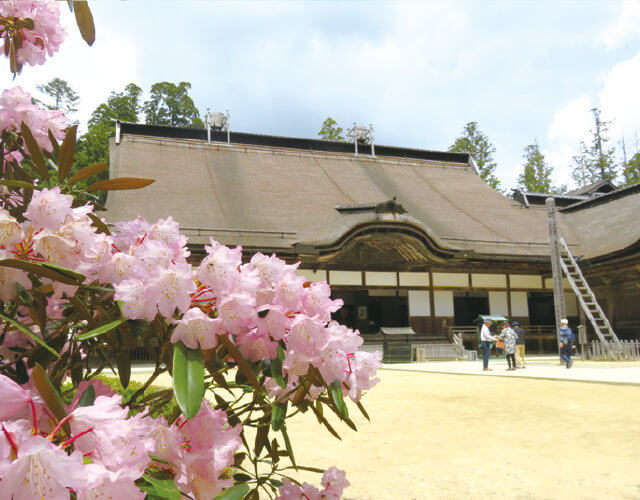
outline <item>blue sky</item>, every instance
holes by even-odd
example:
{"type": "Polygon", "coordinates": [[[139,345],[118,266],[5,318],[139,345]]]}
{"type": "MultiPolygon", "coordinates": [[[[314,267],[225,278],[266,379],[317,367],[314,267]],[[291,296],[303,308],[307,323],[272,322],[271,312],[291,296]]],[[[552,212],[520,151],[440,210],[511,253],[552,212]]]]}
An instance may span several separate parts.
{"type": "Polygon", "coordinates": [[[444,151],[455,139],[467,122],[475,121],[496,147],[497,174],[504,188],[515,187],[525,146],[537,140],[555,171],[556,183],[569,183],[569,163],[581,138],[586,140],[593,123],[589,108],[601,107],[604,119],[615,120],[610,132],[616,147],[624,134],[628,153],[636,153],[635,133],[640,134],[640,1],[502,1],[498,0],[450,1],[188,1],[105,0],[91,3],[97,30],[97,42],[90,48],[83,46],[66,8],[62,5],[69,35],[61,51],[43,67],[26,67],[13,83],[4,71],[3,89],[17,83],[36,95],[35,86],[57,75],[69,82],[82,98],[78,119],[85,123],[92,110],[113,91],[120,91],[132,81],[147,91],[157,81],[192,82],[192,96],[200,111],[230,109],[232,130],[313,138],[328,115],[344,126],[374,123],[376,143],[444,151]]]}

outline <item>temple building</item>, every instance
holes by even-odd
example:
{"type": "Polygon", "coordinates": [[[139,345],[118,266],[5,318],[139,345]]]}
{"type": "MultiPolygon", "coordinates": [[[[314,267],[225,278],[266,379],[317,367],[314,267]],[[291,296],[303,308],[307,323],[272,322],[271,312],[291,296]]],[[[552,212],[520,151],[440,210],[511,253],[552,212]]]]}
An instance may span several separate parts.
{"type": "MultiPolygon", "coordinates": [[[[542,194],[516,192],[513,200],[495,191],[480,178],[469,154],[354,143],[144,125],[120,122],[110,149],[110,176],[154,178],[156,182],[140,191],[113,191],[108,196],[106,217],[109,222],[132,219],[139,215],[151,221],[172,216],[188,237],[194,262],[204,255],[204,246],[212,238],[229,246],[241,245],[246,259],[256,252],[273,253],[291,263],[300,261],[299,272],[310,281],[328,280],[335,296],[345,300],[337,319],[367,335],[378,333],[382,327],[410,327],[422,337],[441,338],[450,326],[471,326],[479,314],[501,315],[534,328],[555,324],[547,211],[542,194]]],[[[620,338],[640,338],[640,225],[635,218],[640,214],[640,184],[620,189],[604,185],[558,197],[556,217],[559,235],[563,237],[620,338]]],[[[579,301],[565,282],[566,313],[573,325],[580,322],[579,301]]]]}

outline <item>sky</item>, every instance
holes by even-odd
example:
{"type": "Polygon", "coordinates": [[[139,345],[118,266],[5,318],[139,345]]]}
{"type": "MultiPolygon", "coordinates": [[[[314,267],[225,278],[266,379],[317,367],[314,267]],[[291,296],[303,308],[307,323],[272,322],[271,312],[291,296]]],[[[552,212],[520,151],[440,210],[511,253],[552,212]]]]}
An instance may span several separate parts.
{"type": "Polygon", "coordinates": [[[591,0],[571,1],[567,0],[293,1],[102,0],[90,2],[96,26],[96,41],[91,48],[83,43],[65,2],[60,3],[69,36],[61,49],[45,66],[27,67],[12,81],[8,69],[0,73],[2,88],[18,85],[42,99],[35,87],[57,76],[67,81],[82,98],[77,116],[83,130],[92,111],[113,92],[120,92],[133,81],[147,92],[155,82],[191,82],[191,95],[200,112],[230,110],[231,131],[314,138],[329,115],[346,129],[356,123],[374,126],[376,144],[445,151],[461,134],[465,124],[474,120],[496,148],[497,175],[503,189],[515,188],[522,168],[524,147],[536,141],[554,169],[554,183],[574,186],[570,178],[571,157],[577,153],[580,140],[589,141],[594,122],[590,109],[598,106],[604,120],[613,121],[610,128],[611,143],[621,152],[623,136],[629,157],[637,151],[640,129],[640,1],[591,0]]]}

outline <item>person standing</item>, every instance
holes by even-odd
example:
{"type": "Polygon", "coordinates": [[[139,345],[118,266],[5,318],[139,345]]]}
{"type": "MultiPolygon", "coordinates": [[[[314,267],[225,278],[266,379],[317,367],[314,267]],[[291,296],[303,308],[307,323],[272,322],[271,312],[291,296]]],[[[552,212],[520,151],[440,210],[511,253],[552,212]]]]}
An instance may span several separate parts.
{"type": "Polygon", "coordinates": [[[489,319],[485,319],[481,328],[480,337],[483,353],[483,370],[486,371],[492,371],[488,366],[490,355],[491,343],[495,341],[495,336],[491,333],[490,328],[493,322],[489,319]]]}
{"type": "Polygon", "coordinates": [[[515,356],[516,344],[517,336],[514,330],[510,327],[508,322],[506,320],[502,325],[503,328],[499,336],[499,338],[503,341],[505,345],[504,349],[506,356],[508,364],[507,370],[511,371],[516,369],[516,363],[515,356]]]}
{"type": "Polygon", "coordinates": [[[571,358],[572,352],[572,344],[575,339],[573,332],[569,327],[567,319],[562,319],[560,323],[561,323],[560,332],[560,346],[561,358],[565,361],[567,369],[571,368],[573,362],[571,358]]]}
{"type": "Polygon", "coordinates": [[[524,329],[520,326],[518,321],[512,322],[513,330],[516,334],[516,368],[526,368],[525,355],[525,346],[524,329]]]}

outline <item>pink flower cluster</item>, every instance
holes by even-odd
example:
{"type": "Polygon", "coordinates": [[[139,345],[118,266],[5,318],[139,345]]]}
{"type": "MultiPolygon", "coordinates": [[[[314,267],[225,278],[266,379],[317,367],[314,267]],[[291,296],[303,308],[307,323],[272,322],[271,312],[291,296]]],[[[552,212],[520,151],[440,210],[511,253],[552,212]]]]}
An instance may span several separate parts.
{"type": "MultiPolygon", "coordinates": [[[[5,18],[10,17],[25,19],[32,19],[34,23],[33,29],[23,28],[19,30],[22,38],[22,45],[16,52],[17,61],[22,64],[39,65],[44,63],[47,55],[51,57],[59,48],[66,36],[66,30],[60,23],[59,2],[52,0],[9,0],[0,2],[0,16],[5,18]]],[[[0,21],[0,32],[5,40],[10,36],[6,28],[0,21]]]]}
{"type": "MultiPolygon", "coordinates": [[[[11,89],[5,89],[0,98],[0,131],[11,129],[19,132],[23,121],[28,126],[40,148],[45,151],[51,152],[53,148],[48,135],[49,130],[58,142],[64,138],[67,123],[62,111],[41,109],[32,103],[32,96],[22,89],[19,85],[11,89]]],[[[12,152],[13,156],[20,160],[16,152],[12,152]]]]}
{"type": "Polygon", "coordinates": [[[280,494],[275,500],[341,500],[343,491],[351,484],[346,479],[345,471],[332,467],[325,471],[322,477],[321,482],[324,490],[320,490],[314,486],[306,482],[301,485],[294,483],[288,479],[283,479],[283,484],[279,489],[280,494]]]}
{"type": "MultiPolygon", "coordinates": [[[[14,256],[25,259],[42,260],[78,271],[87,276],[86,282],[113,283],[124,316],[128,318],[153,320],[158,313],[176,323],[171,342],[182,341],[189,348],[213,348],[219,335],[229,335],[244,356],[252,361],[277,358],[279,345],[283,348],[282,373],[287,379],[286,387],[280,387],[273,378],[266,382],[271,396],[280,399],[287,395],[292,398],[302,376],[314,366],[328,383],[339,380],[345,393],[357,402],[363,392],[377,383],[378,379],[372,378],[381,363],[379,353],[372,354],[357,350],[363,341],[358,333],[331,320],[331,314],[342,306],[342,300],[331,300],[327,282],[309,283],[296,274],[297,265],[288,265],[279,258],[256,253],[247,264],[242,264],[242,248],[231,249],[214,241],[206,247],[207,255],[195,272],[187,262],[186,238],[179,233],[178,224],[170,218],[151,224],[141,218],[129,222],[116,224],[117,233],[113,236],[97,233],[88,216],[91,206],[72,208],[72,199],[55,188],[36,191],[25,213],[27,221],[21,225],[5,211],[0,212],[0,259],[14,256]]],[[[0,273],[0,300],[9,300],[16,295],[16,282],[29,289],[29,283],[23,271],[1,268],[0,273]]],[[[53,315],[63,293],[72,296],[75,288],[54,282],[55,295],[50,300],[50,311],[53,315]]],[[[324,387],[316,385],[309,390],[312,398],[323,392],[324,387]]]]}
{"type": "Polygon", "coordinates": [[[235,451],[241,447],[241,426],[229,427],[225,412],[211,408],[208,402],[204,401],[198,414],[191,420],[167,425],[166,419],[141,416],[127,417],[127,410],[121,407],[121,398],[99,381],[80,384],[79,393],[89,385],[94,385],[97,397],[91,406],[77,407],[77,398],[64,420],[52,424],[38,394],[29,387],[20,386],[7,377],[0,375],[0,399],[3,403],[0,413],[0,498],[68,498],[68,489],[75,491],[79,500],[86,500],[104,497],[135,499],[143,499],[146,495],[133,483],[151,466],[169,469],[180,489],[198,499],[210,499],[233,484],[233,480],[220,478],[233,463],[235,451]],[[65,435],[63,429],[65,421],[71,426],[71,436],[65,435]]]}

